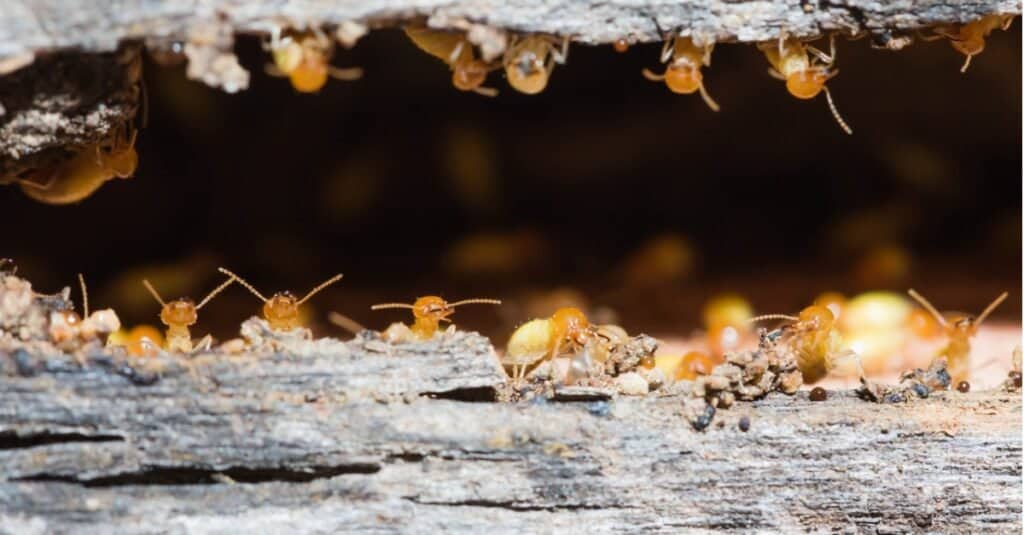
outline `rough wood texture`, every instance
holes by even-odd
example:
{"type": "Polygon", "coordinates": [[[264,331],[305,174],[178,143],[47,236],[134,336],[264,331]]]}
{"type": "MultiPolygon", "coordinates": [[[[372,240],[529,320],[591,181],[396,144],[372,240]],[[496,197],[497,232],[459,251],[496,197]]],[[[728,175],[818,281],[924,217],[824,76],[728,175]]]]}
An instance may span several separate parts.
{"type": "Polygon", "coordinates": [[[991,13],[1020,13],[1021,5],[1017,0],[915,0],[757,1],[677,0],[673,1],[593,0],[512,0],[500,2],[485,0],[303,0],[262,1],[258,0],[158,0],[138,3],[100,2],[89,0],[1,0],[0,5],[0,58],[22,52],[74,48],[92,51],[112,51],[121,40],[166,36],[186,40],[195,26],[219,19],[241,32],[265,32],[274,24],[338,24],[353,21],[375,25],[393,25],[415,18],[428,18],[432,27],[466,28],[475,23],[522,32],[542,32],[572,36],[578,43],[608,43],[627,35],[639,41],[659,41],[665,31],[676,29],[718,42],[733,41],[749,42],[776,39],[782,30],[801,37],[815,36],[830,30],[881,32],[911,29],[942,23],[963,22],[991,13]]]}
{"type": "MultiPolygon", "coordinates": [[[[489,399],[505,380],[487,341],[470,333],[411,351],[396,349],[390,354],[368,337],[345,345],[329,340],[307,342],[298,355],[216,357],[195,363],[197,378],[176,367],[150,386],[140,386],[96,356],[84,371],[57,356],[28,367],[29,376],[0,376],[0,532],[293,532],[366,530],[384,532],[588,530],[594,532],[678,531],[688,529],[881,532],[1019,532],[1021,528],[1021,396],[994,392],[940,394],[903,404],[873,404],[843,392],[822,403],[781,395],[720,412],[707,432],[695,432],[680,415],[681,398],[667,395],[571,403],[539,402],[516,404],[459,401],[489,399]],[[740,416],[750,417],[750,431],[737,430],[740,416]]],[[[26,357],[0,359],[25,373],[26,357]]]]}

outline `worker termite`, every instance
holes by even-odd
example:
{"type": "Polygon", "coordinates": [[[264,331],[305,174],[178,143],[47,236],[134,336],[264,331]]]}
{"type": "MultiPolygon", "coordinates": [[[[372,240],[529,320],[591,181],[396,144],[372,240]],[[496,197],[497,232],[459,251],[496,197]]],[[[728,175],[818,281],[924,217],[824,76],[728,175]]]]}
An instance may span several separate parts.
{"type": "Polygon", "coordinates": [[[452,70],[452,85],[461,91],[470,91],[493,98],[498,93],[496,89],[482,86],[489,72],[499,67],[477,58],[473,46],[464,35],[458,33],[435,30],[420,26],[405,27],[405,33],[415,45],[425,52],[446,62],[452,70]]]}
{"type": "Polygon", "coordinates": [[[343,69],[334,67],[329,64],[334,48],[333,42],[318,28],[314,27],[309,31],[283,31],[275,26],[271,34],[271,40],[263,46],[270,51],[273,59],[273,64],[267,65],[266,70],[271,76],[287,77],[296,91],[303,93],[314,93],[319,91],[326,83],[329,76],[341,80],[358,80],[363,74],[361,67],[343,69]]]}
{"type": "Polygon", "coordinates": [[[752,307],[747,300],[736,294],[726,293],[715,296],[704,305],[702,312],[704,325],[707,330],[707,342],[712,356],[719,361],[727,353],[737,350],[747,339],[751,337],[749,320],[753,315],[752,307]]]}
{"type": "Polygon", "coordinates": [[[504,56],[503,63],[509,84],[515,89],[526,94],[537,94],[545,89],[555,64],[564,64],[567,59],[569,44],[569,36],[564,37],[560,44],[558,39],[552,36],[542,35],[529,35],[524,37],[517,36],[513,38],[504,56]]]}
{"type": "Polygon", "coordinates": [[[48,204],[62,205],[78,202],[88,197],[105,183],[114,178],[128,178],[133,176],[138,164],[138,156],[134,146],[138,132],[129,126],[117,127],[109,136],[97,143],[89,145],[82,149],[70,159],[54,166],[37,170],[18,180],[24,193],[34,200],[48,204]]]}
{"type": "Polygon", "coordinates": [[[288,291],[274,293],[268,300],[250,284],[239,276],[220,266],[219,271],[235,279],[264,303],[262,311],[264,318],[273,330],[286,331],[299,327],[299,307],[319,292],[343,278],[343,274],[337,274],[309,291],[302,299],[298,299],[295,295],[288,291]]]}
{"type": "MultiPolygon", "coordinates": [[[[586,316],[580,309],[573,307],[564,307],[556,310],[550,318],[534,319],[520,326],[510,337],[502,363],[512,367],[511,377],[516,384],[522,381],[529,366],[544,359],[550,359],[560,356],[565,348],[574,352],[584,348],[595,332],[586,316]]],[[[605,336],[611,341],[611,331],[605,336]]]]}
{"type": "Polygon", "coordinates": [[[934,29],[935,36],[921,36],[925,40],[933,40],[943,38],[948,38],[952,47],[966,57],[960,73],[966,72],[974,55],[978,55],[984,50],[986,37],[996,29],[1008,30],[1013,21],[1014,15],[989,15],[965,24],[934,29]]]}
{"type": "Polygon", "coordinates": [[[720,108],[707,92],[703,82],[701,70],[701,66],[710,66],[710,59],[714,44],[709,44],[702,47],[697,46],[690,37],[672,36],[665,40],[660,59],[661,63],[668,63],[665,72],[659,75],[647,69],[643,69],[642,75],[649,80],[659,82],[664,81],[667,87],[673,92],[679,94],[691,94],[698,91],[710,109],[717,112],[720,108]]]}
{"type": "Polygon", "coordinates": [[[854,366],[858,377],[864,376],[859,357],[855,352],[843,349],[840,335],[836,323],[835,317],[827,306],[813,305],[803,309],[797,317],[781,314],[773,314],[758,316],[749,321],[754,322],[773,319],[782,319],[794,322],[783,327],[778,342],[787,346],[793,351],[805,383],[812,384],[820,380],[834,370],[854,366]]]}
{"type": "Polygon", "coordinates": [[[789,93],[799,99],[811,99],[824,91],[830,109],[839,126],[848,134],[852,135],[853,131],[841,117],[834,103],[826,82],[838,74],[838,70],[832,68],[836,58],[835,39],[834,35],[830,35],[830,54],[826,54],[818,49],[793,38],[782,35],[777,42],[766,42],[758,43],[758,47],[765,55],[772,67],[769,72],[772,76],[785,82],[789,93]]]}
{"type": "Polygon", "coordinates": [[[982,312],[977,318],[968,315],[956,318],[947,322],[946,318],[926,299],[913,289],[909,289],[908,294],[932,314],[948,337],[948,343],[935,357],[947,359],[947,369],[954,384],[970,379],[970,339],[976,334],[981,323],[1008,297],[1008,293],[1004,292],[994,299],[982,312]]]}
{"type": "Polygon", "coordinates": [[[231,276],[207,295],[204,299],[197,304],[189,298],[179,298],[166,303],[154,287],[144,278],[142,283],[162,308],[159,316],[162,323],[167,327],[165,339],[167,352],[191,353],[195,349],[208,348],[213,339],[208,335],[194,345],[188,328],[197,322],[198,311],[217,295],[235,281],[237,277],[231,276]]]}
{"type": "Polygon", "coordinates": [[[392,324],[383,334],[388,341],[400,343],[428,340],[436,336],[441,321],[450,322],[449,318],[455,311],[456,307],[468,304],[486,304],[501,305],[501,300],[482,298],[466,299],[450,303],[437,296],[425,296],[417,298],[413,304],[401,303],[385,303],[373,305],[370,310],[379,310],[399,308],[412,309],[414,321],[411,327],[401,323],[392,324]]]}

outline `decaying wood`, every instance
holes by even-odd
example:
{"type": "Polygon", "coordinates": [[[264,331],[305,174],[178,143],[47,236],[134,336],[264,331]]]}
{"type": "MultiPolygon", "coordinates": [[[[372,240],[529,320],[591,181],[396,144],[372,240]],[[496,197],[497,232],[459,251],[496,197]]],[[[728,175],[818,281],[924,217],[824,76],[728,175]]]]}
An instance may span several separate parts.
{"type": "Polygon", "coordinates": [[[463,332],[422,346],[390,346],[365,335],[350,343],[318,339],[295,346],[298,354],[215,356],[194,361],[194,372],[167,365],[161,378],[144,381],[98,353],[82,367],[56,356],[2,355],[7,374],[0,376],[0,532],[223,532],[314,531],[435,532],[439,530],[525,532],[556,530],[605,532],[678,531],[686,529],[882,532],[1019,532],[1021,528],[1021,397],[1003,392],[943,393],[900,404],[867,403],[848,393],[835,393],[827,402],[811,403],[805,394],[781,395],[719,411],[711,427],[698,433],[682,417],[680,396],[617,397],[608,401],[491,403],[506,379],[486,338],[463,332]],[[740,432],[737,421],[748,416],[751,430],[740,432]]]}

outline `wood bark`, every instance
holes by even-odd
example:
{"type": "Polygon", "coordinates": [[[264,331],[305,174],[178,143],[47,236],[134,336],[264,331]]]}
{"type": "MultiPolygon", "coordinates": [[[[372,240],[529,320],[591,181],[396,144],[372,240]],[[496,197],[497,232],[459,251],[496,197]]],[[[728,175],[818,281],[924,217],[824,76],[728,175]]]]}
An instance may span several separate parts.
{"type": "Polygon", "coordinates": [[[536,401],[514,404],[493,402],[506,379],[486,338],[462,333],[427,345],[390,346],[366,337],[345,344],[324,339],[290,346],[290,354],[211,356],[193,362],[193,373],[170,360],[133,371],[98,353],[81,366],[64,356],[4,355],[5,376],[0,375],[0,532],[148,533],[369,531],[374,532],[500,531],[677,532],[681,530],[899,532],[1021,532],[1021,397],[1003,392],[941,393],[899,404],[871,404],[848,392],[834,392],[826,402],[810,402],[805,391],[793,396],[777,395],[717,412],[713,425],[698,433],[681,415],[683,397],[667,394],[572,402],[536,401]],[[749,432],[738,429],[741,417],[750,418],[749,432]]]}

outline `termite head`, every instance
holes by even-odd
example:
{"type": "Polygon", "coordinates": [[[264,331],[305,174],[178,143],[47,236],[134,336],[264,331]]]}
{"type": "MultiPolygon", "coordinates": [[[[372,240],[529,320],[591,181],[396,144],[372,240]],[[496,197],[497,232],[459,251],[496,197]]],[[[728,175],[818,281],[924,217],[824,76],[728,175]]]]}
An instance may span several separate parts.
{"type": "Polygon", "coordinates": [[[297,325],[299,314],[299,298],[289,291],[274,293],[270,298],[265,301],[262,311],[265,319],[272,325],[297,325]]]}
{"type": "Polygon", "coordinates": [[[799,315],[799,321],[810,325],[817,329],[827,330],[832,328],[835,322],[835,317],[831,311],[827,306],[813,305],[803,309],[799,315]]]}
{"type": "Polygon", "coordinates": [[[170,301],[164,304],[161,310],[160,315],[161,322],[167,326],[191,326],[197,322],[197,308],[195,303],[192,299],[186,298],[181,298],[170,301]]]}
{"type": "Polygon", "coordinates": [[[548,81],[549,74],[545,67],[543,58],[539,56],[530,49],[523,49],[506,68],[506,73],[509,83],[520,92],[528,94],[538,94],[544,90],[548,81]]]}
{"type": "Polygon", "coordinates": [[[589,321],[585,314],[579,309],[574,307],[564,307],[556,310],[551,317],[551,319],[556,340],[565,340],[567,339],[579,344],[583,344],[586,340],[589,331],[590,325],[589,321]]]}
{"type": "Polygon", "coordinates": [[[457,89],[464,91],[471,91],[480,87],[485,81],[489,71],[487,64],[480,60],[476,59],[468,59],[470,60],[457,62],[453,67],[452,82],[457,89]]]}
{"type": "Polygon", "coordinates": [[[786,86],[791,95],[799,99],[811,99],[815,97],[825,88],[825,84],[832,75],[830,72],[824,69],[808,69],[791,73],[786,79],[786,86]]]}
{"type": "Polygon", "coordinates": [[[691,94],[699,90],[702,85],[702,74],[699,67],[694,65],[689,62],[674,62],[668,66],[664,75],[664,80],[667,87],[673,92],[679,94],[691,94]]]}
{"type": "Polygon", "coordinates": [[[454,313],[454,307],[451,307],[443,298],[436,296],[419,297],[413,304],[412,309],[413,314],[416,319],[430,319],[434,321],[440,321],[445,320],[454,313]]]}

